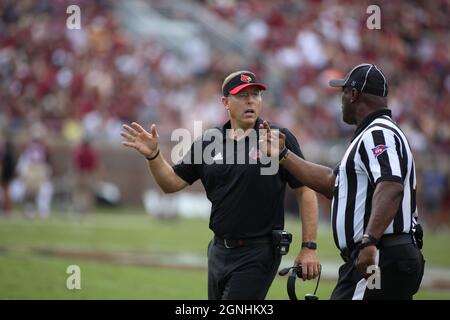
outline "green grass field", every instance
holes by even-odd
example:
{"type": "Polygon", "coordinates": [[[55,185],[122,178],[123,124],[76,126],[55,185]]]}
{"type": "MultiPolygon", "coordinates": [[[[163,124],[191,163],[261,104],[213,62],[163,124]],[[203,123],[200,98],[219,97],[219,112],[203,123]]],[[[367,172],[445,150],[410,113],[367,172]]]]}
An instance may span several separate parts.
{"type": "MultiPolygon", "coordinates": [[[[146,265],[131,265],[105,260],[101,261],[69,256],[53,256],[43,253],[42,249],[53,250],[79,250],[108,253],[127,252],[136,255],[154,253],[175,253],[192,254],[206,258],[206,246],[213,234],[208,228],[208,221],[199,219],[181,219],[169,221],[156,220],[145,214],[140,209],[99,211],[82,219],[55,212],[49,220],[27,220],[18,215],[7,219],[0,218],[0,299],[206,299],[206,269],[176,268],[146,265]],[[67,290],[66,285],[67,274],[65,269],[70,265],[78,265],[81,269],[81,290],[67,290]]],[[[450,268],[450,256],[442,253],[448,252],[447,245],[450,241],[450,234],[426,234],[424,253],[428,267],[450,268]]],[[[328,225],[321,225],[318,239],[320,259],[341,263],[340,258],[332,240],[331,231],[328,225]]],[[[286,291],[286,278],[277,276],[268,295],[267,299],[288,299],[286,291]]],[[[450,299],[450,291],[427,288],[421,288],[415,299],[450,299]]],[[[294,243],[286,259],[293,259],[298,251],[300,225],[296,219],[289,219],[286,228],[294,234],[294,243]]],[[[318,294],[321,299],[328,299],[335,281],[325,280],[320,283],[318,294]]],[[[307,293],[313,293],[316,281],[306,282],[298,281],[297,294],[301,298],[307,293]]]]}

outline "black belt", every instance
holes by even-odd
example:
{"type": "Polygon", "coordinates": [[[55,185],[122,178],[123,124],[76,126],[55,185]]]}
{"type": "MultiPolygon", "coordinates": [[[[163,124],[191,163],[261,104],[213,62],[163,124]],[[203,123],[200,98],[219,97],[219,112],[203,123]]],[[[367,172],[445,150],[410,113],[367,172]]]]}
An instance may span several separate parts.
{"type": "Polygon", "coordinates": [[[236,248],[241,247],[258,244],[272,244],[272,237],[270,236],[260,237],[256,238],[236,239],[222,238],[216,235],[214,237],[214,244],[224,247],[228,249],[236,248]]]}
{"type": "Polygon", "coordinates": [[[412,235],[410,234],[394,234],[390,235],[386,235],[382,236],[380,240],[378,241],[377,246],[379,248],[387,247],[391,247],[400,245],[411,244],[413,243],[412,235]]]}
{"type": "MultiPolygon", "coordinates": [[[[380,240],[378,241],[376,245],[378,249],[383,248],[396,246],[400,245],[413,244],[412,234],[391,234],[382,236],[380,240]]],[[[341,251],[341,256],[344,260],[346,262],[351,259],[356,252],[358,252],[359,246],[361,242],[357,242],[350,248],[346,248],[341,251]]]]}

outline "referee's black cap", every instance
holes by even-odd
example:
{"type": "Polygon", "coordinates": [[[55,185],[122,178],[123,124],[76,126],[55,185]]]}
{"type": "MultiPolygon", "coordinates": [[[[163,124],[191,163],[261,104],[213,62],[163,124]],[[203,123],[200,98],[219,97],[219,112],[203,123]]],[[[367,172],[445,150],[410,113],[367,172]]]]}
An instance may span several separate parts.
{"type": "Polygon", "coordinates": [[[357,89],[358,91],[384,97],[388,96],[388,87],[385,76],[377,66],[373,64],[363,63],[352,68],[352,70],[348,73],[344,79],[337,79],[329,81],[329,85],[333,87],[348,87],[357,89]]]}

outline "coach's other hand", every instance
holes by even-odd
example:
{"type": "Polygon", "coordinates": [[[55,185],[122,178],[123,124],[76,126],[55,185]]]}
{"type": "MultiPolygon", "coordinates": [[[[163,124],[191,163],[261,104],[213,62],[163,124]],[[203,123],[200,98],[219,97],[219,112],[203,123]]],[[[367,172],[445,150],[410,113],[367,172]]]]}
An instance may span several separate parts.
{"type": "Polygon", "coordinates": [[[302,248],[295,261],[294,265],[297,266],[302,265],[302,277],[303,281],[308,280],[314,279],[319,275],[320,269],[320,264],[318,255],[316,250],[314,250],[307,248],[302,248]]]}
{"type": "Polygon", "coordinates": [[[274,157],[278,156],[281,151],[285,148],[285,143],[286,137],[283,133],[278,130],[272,130],[269,125],[267,121],[265,121],[259,126],[260,132],[260,137],[259,141],[260,149],[270,157],[274,157]]]}
{"type": "Polygon", "coordinates": [[[153,123],[150,129],[150,133],[143,128],[142,126],[135,122],[131,123],[131,127],[125,124],[124,123],[123,128],[127,132],[121,132],[121,136],[128,140],[122,141],[122,145],[133,148],[146,157],[150,158],[158,152],[158,138],[159,136],[156,129],[156,125],[153,123]]]}

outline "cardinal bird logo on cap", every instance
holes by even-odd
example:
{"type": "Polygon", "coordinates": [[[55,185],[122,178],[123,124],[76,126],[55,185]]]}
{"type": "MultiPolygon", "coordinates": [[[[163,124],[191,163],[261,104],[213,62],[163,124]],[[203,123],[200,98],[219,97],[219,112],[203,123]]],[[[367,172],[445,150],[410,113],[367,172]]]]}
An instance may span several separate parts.
{"type": "Polygon", "coordinates": [[[242,82],[246,82],[248,83],[252,81],[252,78],[250,76],[243,74],[241,74],[241,80],[242,82]]]}
{"type": "Polygon", "coordinates": [[[376,158],[384,152],[385,152],[388,147],[389,146],[383,145],[379,145],[371,149],[373,153],[373,154],[375,157],[376,158]]]}

